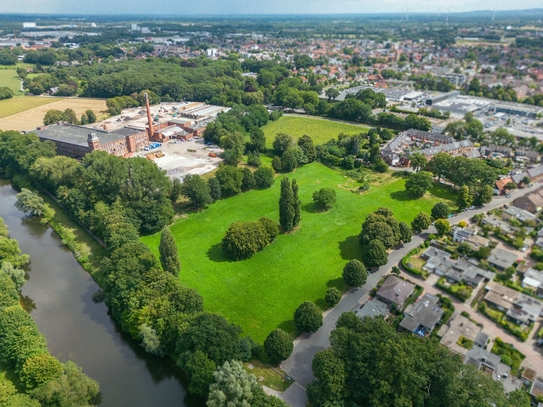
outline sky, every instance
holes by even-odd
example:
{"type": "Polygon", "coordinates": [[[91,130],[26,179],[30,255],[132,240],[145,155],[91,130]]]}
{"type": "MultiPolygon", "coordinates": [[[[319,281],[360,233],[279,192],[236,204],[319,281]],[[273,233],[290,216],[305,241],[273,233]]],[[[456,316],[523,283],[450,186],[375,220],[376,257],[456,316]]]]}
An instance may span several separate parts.
{"type": "Polygon", "coordinates": [[[197,15],[282,14],[320,14],[379,13],[404,12],[408,8],[410,13],[415,12],[445,12],[450,8],[450,13],[478,10],[501,10],[543,8],[543,0],[524,0],[518,3],[507,0],[275,0],[269,1],[259,0],[93,0],[89,1],[69,0],[0,0],[1,6],[0,13],[34,13],[57,14],[131,14],[154,15],[197,15]]]}

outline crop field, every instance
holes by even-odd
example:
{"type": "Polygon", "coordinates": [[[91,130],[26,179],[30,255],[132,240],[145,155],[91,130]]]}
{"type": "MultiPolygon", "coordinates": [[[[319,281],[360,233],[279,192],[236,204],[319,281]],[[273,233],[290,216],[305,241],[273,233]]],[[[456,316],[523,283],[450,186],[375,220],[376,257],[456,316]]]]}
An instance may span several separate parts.
{"type": "Polygon", "coordinates": [[[262,129],[266,135],[267,147],[272,149],[272,143],[277,133],[285,133],[290,135],[297,139],[304,135],[311,136],[316,145],[323,144],[333,138],[337,138],[340,133],[344,133],[350,135],[365,133],[369,130],[369,127],[360,125],[351,124],[315,117],[282,116],[278,121],[269,121],[267,125],[263,126],[262,129]]]}
{"type": "MultiPolygon", "coordinates": [[[[239,325],[258,342],[262,343],[269,332],[278,327],[294,334],[293,313],[300,303],[310,299],[325,309],[324,295],[328,287],[334,286],[341,290],[345,289],[341,276],[343,267],[348,260],[362,257],[357,235],[367,214],[382,206],[392,209],[398,220],[410,222],[419,211],[429,212],[438,200],[449,200],[453,198],[448,191],[437,185],[421,199],[413,200],[404,192],[405,179],[386,175],[366,192],[360,195],[348,189],[356,184],[341,173],[317,163],[311,163],[287,175],[298,180],[302,205],[301,226],[292,233],[279,235],[274,242],[249,259],[236,262],[230,261],[221,249],[221,241],[228,226],[236,220],[253,221],[264,216],[278,222],[278,204],[281,176],[277,177],[271,189],[250,191],[231,198],[218,201],[201,212],[189,214],[172,225],[171,229],[176,239],[182,263],[180,278],[182,284],[197,289],[204,299],[206,310],[223,314],[231,322],[239,325]],[[316,211],[311,198],[314,191],[324,187],[334,188],[337,194],[337,205],[328,212],[316,211]]],[[[154,252],[158,254],[159,234],[141,238],[154,252]]]]}
{"type": "Polygon", "coordinates": [[[43,118],[48,110],[55,109],[64,111],[67,108],[71,108],[75,111],[78,118],[88,109],[93,110],[99,119],[107,114],[107,109],[105,101],[101,99],[79,98],[36,97],[22,96],[0,101],[0,129],[5,130],[30,130],[43,125],[43,118]]]}

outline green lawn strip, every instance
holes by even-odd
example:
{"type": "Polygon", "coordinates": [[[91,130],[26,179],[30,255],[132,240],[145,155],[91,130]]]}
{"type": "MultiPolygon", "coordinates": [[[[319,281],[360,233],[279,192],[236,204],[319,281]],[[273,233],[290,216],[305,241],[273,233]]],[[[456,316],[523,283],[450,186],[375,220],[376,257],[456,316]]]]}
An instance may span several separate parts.
{"type": "Polygon", "coordinates": [[[0,118],[7,117],[19,113],[44,105],[63,100],[64,99],[58,98],[35,97],[31,96],[17,96],[9,99],[0,100],[0,118]]]}
{"type": "Polygon", "coordinates": [[[337,138],[340,133],[344,133],[348,135],[353,135],[367,132],[370,128],[366,126],[359,126],[320,118],[302,117],[284,116],[275,121],[269,121],[267,125],[263,126],[262,129],[266,136],[266,141],[267,148],[272,148],[272,143],[277,133],[285,133],[293,136],[296,140],[302,136],[307,135],[311,136],[316,145],[323,144],[333,138],[337,138]]]}
{"type": "MultiPolygon", "coordinates": [[[[257,341],[262,343],[266,336],[276,327],[280,327],[291,333],[295,331],[292,315],[299,304],[307,300],[314,301],[325,310],[324,294],[329,286],[345,289],[341,274],[343,266],[349,259],[360,258],[361,252],[357,236],[366,215],[381,206],[390,207],[400,221],[410,222],[416,214],[422,210],[429,212],[437,200],[430,195],[414,202],[394,199],[404,188],[405,179],[392,179],[388,184],[373,188],[361,195],[336,187],[346,181],[343,175],[318,163],[314,163],[298,169],[288,177],[298,179],[302,204],[302,219],[300,228],[289,235],[281,235],[270,245],[249,259],[237,262],[228,261],[220,247],[222,238],[227,228],[232,222],[240,220],[256,220],[264,215],[278,222],[279,177],[271,189],[251,191],[231,198],[218,201],[202,212],[189,214],[171,226],[179,249],[182,263],[180,283],[197,289],[204,298],[206,310],[223,314],[232,322],[238,324],[257,341]],[[315,212],[311,197],[313,192],[323,187],[335,188],[337,195],[337,206],[328,212],[315,212]]],[[[160,236],[156,234],[141,238],[156,254],[160,236]]]]}
{"type": "Polygon", "coordinates": [[[0,86],[4,87],[8,87],[12,89],[16,95],[22,95],[22,92],[20,90],[21,86],[21,82],[19,77],[16,72],[15,68],[11,69],[6,69],[0,70],[0,86]]]}

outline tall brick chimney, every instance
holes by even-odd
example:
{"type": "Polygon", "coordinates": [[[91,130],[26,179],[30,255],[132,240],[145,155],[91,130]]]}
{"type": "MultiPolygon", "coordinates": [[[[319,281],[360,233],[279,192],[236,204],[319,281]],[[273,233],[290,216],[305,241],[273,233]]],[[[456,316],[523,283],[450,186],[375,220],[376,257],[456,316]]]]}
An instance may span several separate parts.
{"type": "Polygon", "coordinates": [[[149,139],[151,140],[153,136],[154,132],[152,121],[152,119],[149,102],[148,95],[149,94],[145,93],[145,100],[147,113],[148,121],[148,125],[149,139]]]}

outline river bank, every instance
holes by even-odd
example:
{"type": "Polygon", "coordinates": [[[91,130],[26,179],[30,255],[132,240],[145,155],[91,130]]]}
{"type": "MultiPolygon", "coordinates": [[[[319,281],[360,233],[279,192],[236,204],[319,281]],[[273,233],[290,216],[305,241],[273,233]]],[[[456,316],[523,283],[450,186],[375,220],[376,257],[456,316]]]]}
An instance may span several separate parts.
{"type": "MultiPolygon", "coordinates": [[[[0,180],[0,214],[10,229],[11,236],[19,241],[22,250],[30,255],[31,265],[28,274],[30,278],[23,288],[22,293],[25,306],[47,338],[50,352],[62,361],[72,360],[82,366],[85,372],[100,382],[102,393],[101,406],[184,406],[185,392],[183,372],[168,358],[157,358],[148,354],[108,316],[106,305],[92,302],[92,294],[100,288],[90,275],[80,265],[55,231],[41,224],[38,218],[27,218],[14,207],[16,191],[7,180],[0,180]]],[[[62,226],[73,233],[75,241],[87,248],[83,255],[87,255],[95,267],[99,267],[99,261],[105,254],[104,249],[88,235],[74,224],[60,208],[51,205],[56,211],[55,216],[62,226]]],[[[99,279],[99,268],[94,270],[95,279],[99,279]]]]}

